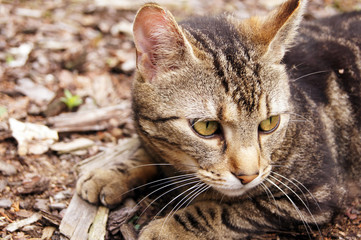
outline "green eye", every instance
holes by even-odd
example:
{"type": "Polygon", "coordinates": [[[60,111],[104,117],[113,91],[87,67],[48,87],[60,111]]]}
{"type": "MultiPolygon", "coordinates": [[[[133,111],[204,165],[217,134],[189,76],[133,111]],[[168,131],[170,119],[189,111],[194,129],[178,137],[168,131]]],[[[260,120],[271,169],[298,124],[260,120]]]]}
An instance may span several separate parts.
{"type": "Polygon", "coordinates": [[[259,130],[264,133],[269,134],[267,133],[271,133],[275,130],[276,130],[279,125],[280,120],[280,116],[278,115],[274,116],[272,116],[268,118],[265,120],[261,121],[261,123],[259,125],[259,130]]]}
{"type": "Polygon", "coordinates": [[[205,137],[209,137],[216,133],[219,128],[219,123],[215,121],[199,121],[192,124],[193,129],[200,135],[205,137]]]}

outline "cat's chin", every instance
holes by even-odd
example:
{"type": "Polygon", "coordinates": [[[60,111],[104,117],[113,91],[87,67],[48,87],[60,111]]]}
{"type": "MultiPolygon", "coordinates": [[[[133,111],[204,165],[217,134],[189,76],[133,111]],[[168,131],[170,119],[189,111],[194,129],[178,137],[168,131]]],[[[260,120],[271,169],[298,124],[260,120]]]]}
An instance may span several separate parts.
{"type": "Polygon", "coordinates": [[[246,192],[257,186],[260,182],[258,183],[254,183],[244,186],[246,185],[241,186],[237,188],[227,188],[217,187],[213,186],[214,189],[219,192],[227,196],[234,197],[243,195],[246,192]]]}
{"type": "Polygon", "coordinates": [[[249,190],[250,190],[250,188],[246,188],[244,187],[237,189],[228,189],[216,187],[213,187],[215,190],[227,196],[234,197],[243,195],[243,194],[249,190]]]}

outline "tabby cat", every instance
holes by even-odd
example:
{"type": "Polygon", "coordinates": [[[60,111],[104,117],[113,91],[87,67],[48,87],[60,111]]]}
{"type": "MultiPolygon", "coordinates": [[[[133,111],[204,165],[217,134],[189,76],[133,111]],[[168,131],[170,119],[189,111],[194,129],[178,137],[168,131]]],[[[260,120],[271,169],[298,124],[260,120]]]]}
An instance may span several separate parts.
{"type": "Polygon", "coordinates": [[[140,233],[140,239],[235,239],[254,238],[265,232],[300,231],[312,237],[311,232],[324,223],[329,222],[342,205],[347,193],[347,183],[354,182],[359,190],[360,182],[361,132],[361,53],[361,12],[355,12],[308,23],[300,24],[306,4],[306,0],[289,0],[265,17],[254,17],[242,20],[229,16],[207,17],[195,17],[177,24],[170,12],[154,3],[145,4],[138,12],[133,26],[137,60],[137,71],[133,86],[133,106],[135,123],[142,146],[130,159],[110,168],[91,171],[80,178],[77,184],[77,191],[85,200],[110,206],[121,202],[127,191],[162,175],[173,181],[170,185],[182,192],[169,191],[173,196],[174,207],[170,213],[149,223],[140,233]]]}

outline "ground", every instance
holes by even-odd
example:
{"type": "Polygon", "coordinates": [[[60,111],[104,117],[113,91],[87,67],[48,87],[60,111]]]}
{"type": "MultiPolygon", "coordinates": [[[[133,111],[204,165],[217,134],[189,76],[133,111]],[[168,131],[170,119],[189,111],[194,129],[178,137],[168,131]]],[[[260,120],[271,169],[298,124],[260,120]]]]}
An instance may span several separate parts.
{"type": "MultiPolygon", "coordinates": [[[[50,1],[17,1],[5,0],[0,2],[0,239],[64,239],[59,232],[58,227],[73,194],[76,182],[75,164],[109,147],[113,146],[120,140],[135,135],[129,110],[131,82],[135,67],[134,48],[131,33],[132,21],[137,9],[144,1],[137,0],[107,1],[62,0],[50,1]],[[91,121],[84,114],[89,109],[106,109],[97,120],[91,121]],[[46,149],[54,142],[70,143],[74,147],[76,139],[84,139],[76,149],[68,149],[62,145],[46,149]],[[27,135],[36,132],[48,140],[41,141],[19,142],[27,135]],[[23,124],[33,123],[47,126],[58,131],[58,139],[46,130],[23,124]],[[13,228],[8,225],[24,219],[30,222],[13,228]],[[62,117],[64,113],[74,114],[70,119],[62,117]],[[116,106],[118,110],[106,108],[110,106],[116,106]],[[64,97],[64,90],[71,92],[64,97]],[[15,119],[21,122],[12,121],[11,125],[9,119],[15,119]]],[[[252,0],[171,1],[163,0],[158,1],[168,7],[178,19],[194,14],[216,14],[224,12],[232,12],[235,16],[244,17],[255,14],[263,14],[280,1],[252,0]]],[[[331,223],[319,233],[313,233],[312,238],[321,240],[321,235],[326,239],[361,239],[361,199],[356,199],[347,204],[347,208],[331,223]]],[[[361,9],[360,0],[314,0],[309,4],[306,19],[318,18],[343,12],[361,9]]],[[[109,217],[107,239],[130,239],[120,227],[116,210],[109,217]]],[[[161,203],[157,203],[139,220],[136,213],[128,225],[135,234],[161,203]]],[[[307,235],[289,233],[287,237],[275,233],[262,237],[262,239],[287,239],[291,236],[297,239],[308,239],[307,235]]],[[[147,205],[145,200],[140,206],[141,210],[147,205]]]]}

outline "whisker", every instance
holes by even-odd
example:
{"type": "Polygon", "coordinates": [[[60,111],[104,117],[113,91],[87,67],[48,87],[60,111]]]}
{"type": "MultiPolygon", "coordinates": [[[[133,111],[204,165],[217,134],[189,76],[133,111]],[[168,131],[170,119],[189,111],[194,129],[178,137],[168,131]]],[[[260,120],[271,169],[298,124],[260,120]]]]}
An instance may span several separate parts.
{"type": "Polygon", "coordinates": [[[155,166],[173,166],[172,164],[166,163],[153,163],[151,164],[143,164],[134,166],[129,168],[130,169],[128,170],[142,167],[155,166]]]}
{"type": "MultiPolygon", "coordinates": [[[[219,202],[221,204],[225,196],[223,193],[222,196],[219,202]]],[[[217,193],[218,195],[218,192],[217,193]]]]}
{"type": "MultiPolygon", "coordinates": [[[[150,186],[152,188],[164,185],[165,184],[168,182],[172,182],[173,181],[185,179],[191,177],[196,177],[196,174],[185,174],[183,175],[179,175],[180,177],[172,179],[166,180],[157,184],[150,186]]],[[[167,177],[166,179],[168,179],[167,177]]]]}
{"type": "Polygon", "coordinates": [[[261,184],[260,182],[260,185],[265,191],[269,200],[271,201],[271,197],[272,197],[275,204],[276,206],[276,201],[272,193],[268,187],[262,182],[261,184]]]}
{"type": "Polygon", "coordinates": [[[163,182],[155,185],[156,186],[160,186],[158,185],[164,184],[170,181],[175,180],[180,180],[191,176],[195,176],[195,174],[182,174],[184,175],[180,175],[164,178],[152,181],[147,183],[133,188],[127,191],[120,195],[121,196],[122,196],[130,192],[143,187],[159,182],[163,182]]]}
{"type": "MultiPolygon", "coordinates": [[[[188,192],[189,190],[190,192],[193,188],[193,190],[191,193],[197,189],[202,183],[201,181],[198,181],[195,185],[191,187],[179,194],[166,204],[163,208],[159,210],[155,216],[154,215],[153,220],[170,204],[174,201],[179,197],[188,192]],[[195,188],[196,188],[195,190],[194,189],[195,188]]],[[[186,197],[190,194],[189,192],[189,194],[184,197],[186,197]]],[[[176,205],[177,206],[179,203],[176,205]]]]}
{"type": "MultiPolygon", "coordinates": [[[[164,193],[163,193],[152,201],[142,212],[139,216],[142,216],[149,207],[160,198],[167,194],[168,194],[168,193],[180,188],[191,184],[197,183],[201,180],[197,180],[197,181],[190,182],[182,184],[173,188],[169,190],[164,193]]],[[[148,195],[141,200],[135,207],[139,205],[142,201],[150,195],[149,193],[148,195]]],[[[160,191],[158,190],[160,189],[156,190],[153,192],[158,191],[160,191]]],[[[181,181],[180,182],[184,182],[185,180],[181,181]]],[[[179,184],[179,182],[177,183],[176,184],[179,184]]],[[[197,178],[192,178],[195,179],[197,178]]],[[[173,185],[174,185],[174,184],[170,184],[173,185]]],[[[163,186],[162,188],[164,188],[163,186]]]]}
{"type": "MultiPolygon", "coordinates": [[[[299,195],[291,188],[287,185],[278,179],[273,176],[270,175],[270,177],[271,177],[280,183],[292,192],[302,203],[310,215],[318,230],[321,235],[322,235],[319,227],[316,220],[313,215],[309,208],[299,195]]],[[[296,186],[298,185],[293,184],[296,186]]],[[[287,180],[286,177],[285,179],[287,180]]],[[[282,175],[281,177],[283,177],[282,175]]]]}
{"type": "MultiPolygon", "coordinates": [[[[308,200],[301,188],[292,181],[286,177],[273,171],[272,172],[272,173],[286,180],[292,184],[301,192],[307,203],[307,207],[309,205],[308,200]]],[[[277,177],[276,179],[278,180],[277,177]]]]}
{"type": "MultiPolygon", "coordinates": [[[[204,183],[202,183],[196,188],[198,189],[196,189],[189,194],[186,194],[188,195],[184,197],[181,201],[186,200],[174,211],[178,211],[187,201],[190,202],[195,198],[192,197],[200,195],[197,193],[201,193],[203,190],[203,189],[208,187],[208,185],[204,183]],[[193,194],[189,199],[185,199],[190,195],[193,194]]],[[[188,203],[187,207],[189,205],[188,203]]]]}
{"type": "Polygon", "coordinates": [[[177,165],[180,165],[193,167],[198,169],[199,167],[199,166],[191,164],[177,163],[177,165]]]}
{"type": "MultiPolygon", "coordinates": [[[[189,197],[187,196],[194,194],[194,192],[196,192],[205,185],[204,183],[200,182],[198,183],[186,191],[179,195],[183,195],[186,192],[190,190],[192,190],[192,191],[182,198],[173,208],[167,216],[165,220],[164,221],[163,226],[166,223],[170,216],[171,216],[183,206],[186,202],[187,201],[183,201],[189,197]]],[[[161,211],[164,210],[165,207],[164,206],[161,210],[161,211]]],[[[178,194],[177,198],[179,196],[178,194]]],[[[175,200],[174,198],[173,200],[175,200]]],[[[158,213],[157,214],[158,216],[158,213]]]]}
{"type": "Polygon", "coordinates": [[[153,191],[141,199],[133,208],[134,210],[138,205],[139,207],[139,204],[147,198],[154,193],[159,191],[167,187],[174,185],[176,185],[183,182],[193,180],[198,178],[196,177],[191,178],[187,179],[174,182],[171,183],[161,187],[153,191]]]}
{"type": "MultiPolygon", "coordinates": [[[[174,216],[174,215],[187,201],[187,200],[185,200],[188,196],[193,194],[192,198],[188,199],[189,202],[193,200],[195,195],[197,196],[201,193],[202,193],[205,188],[209,187],[207,184],[200,182],[196,185],[198,185],[195,189],[182,198],[181,201],[176,204],[163,222],[162,226],[160,231],[162,231],[164,227],[164,226],[168,220],[169,219],[174,216]]],[[[186,208],[188,206],[187,204],[186,208]]]]}
{"type": "MultiPolygon", "coordinates": [[[[278,211],[280,211],[279,206],[272,192],[267,186],[267,185],[262,182],[260,185],[262,186],[262,187],[266,192],[269,199],[270,200],[271,200],[270,197],[271,196],[273,200],[275,206],[277,207],[278,211]]],[[[280,217],[279,215],[279,222],[281,222],[280,217]]]]}
{"type": "Polygon", "coordinates": [[[318,207],[320,211],[321,210],[322,212],[322,210],[317,200],[314,196],[308,189],[308,188],[305,187],[301,182],[294,178],[291,179],[295,181],[302,186],[310,195],[318,207]]]}
{"type": "Polygon", "coordinates": [[[311,197],[319,209],[319,210],[323,211],[322,210],[317,200],[314,196],[308,189],[308,188],[304,186],[301,182],[294,178],[290,179],[289,179],[282,175],[272,171],[272,173],[273,173],[285,179],[290,182],[298,188],[302,193],[306,200],[307,201],[308,201],[304,193],[301,188],[296,185],[293,181],[297,182],[302,187],[303,187],[311,197]]]}
{"type": "Polygon", "coordinates": [[[273,167],[286,167],[287,169],[287,166],[283,165],[270,165],[273,167]]]}
{"type": "MultiPolygon", "coordinates": [[[[157,166],[174,166],[173,164],[167,163],[153,163],[151,164],[145,164],[139,165],[132,167],[129,168],[129,170],[142,167],[157,166]]],[[[195,165],[189,164],[176,163],[179,165],[181,165],[197,169],[197,171],[199,167],[195,165]]],[[[188,171],[189,173],[189,170],[185,170],[182,172],[187,172],[188,171]]],[[[181,172],[183,171],[179,171],[181,172]]]]}
{"type": "Polygon", "coordinates": [[[306,222],[304,217],[300,210],[294,202],[284,190],[283,190],[276,184],[271,180],[268,178],[265,179],[274,186],[285,195],[290,202],[293,206],[300,217],[304,226],[305,226],[306,231],[310,239],[311,239],[311,236],[309,230],[311,230],[311,228],[307,222],[306,222]]]}
{"type": "Polygon", "coordinates": [[[211,187],[208,185],[206,185],[202,188],[204,189],[202,189],[191,198],[190,199],[189,201],[188,199],[188,204],[185,206],[188,207],[191,202],[197,197],[201,194],[209,189],[211,187]]]}
{"type": "Polygon", "coordinates": [[[304,75],[295,79],[289,81],[291,82],[295,82],[303,78],[314,75],[324,73],[331,72],[328,70],[322,70],[324,71],[319,71],[307,74],[304,75]]]}
{"type": "MultiPolygon", "coordinates": [[[[308,122],[312,123],[312,121],[304,116],[301,115],[293,112],[287,111],[284,112],[284,113],[292,115],[299,117],[308,122]]],[[[297,121],[297,119],[291,119],[291,121],[297,121]]]]}
{"type": "Polygon", "coordinates": [[[299,123],[299,122],[302,123],[306,122],[306,120],[291,120],[288,122],[299,123]]]}

